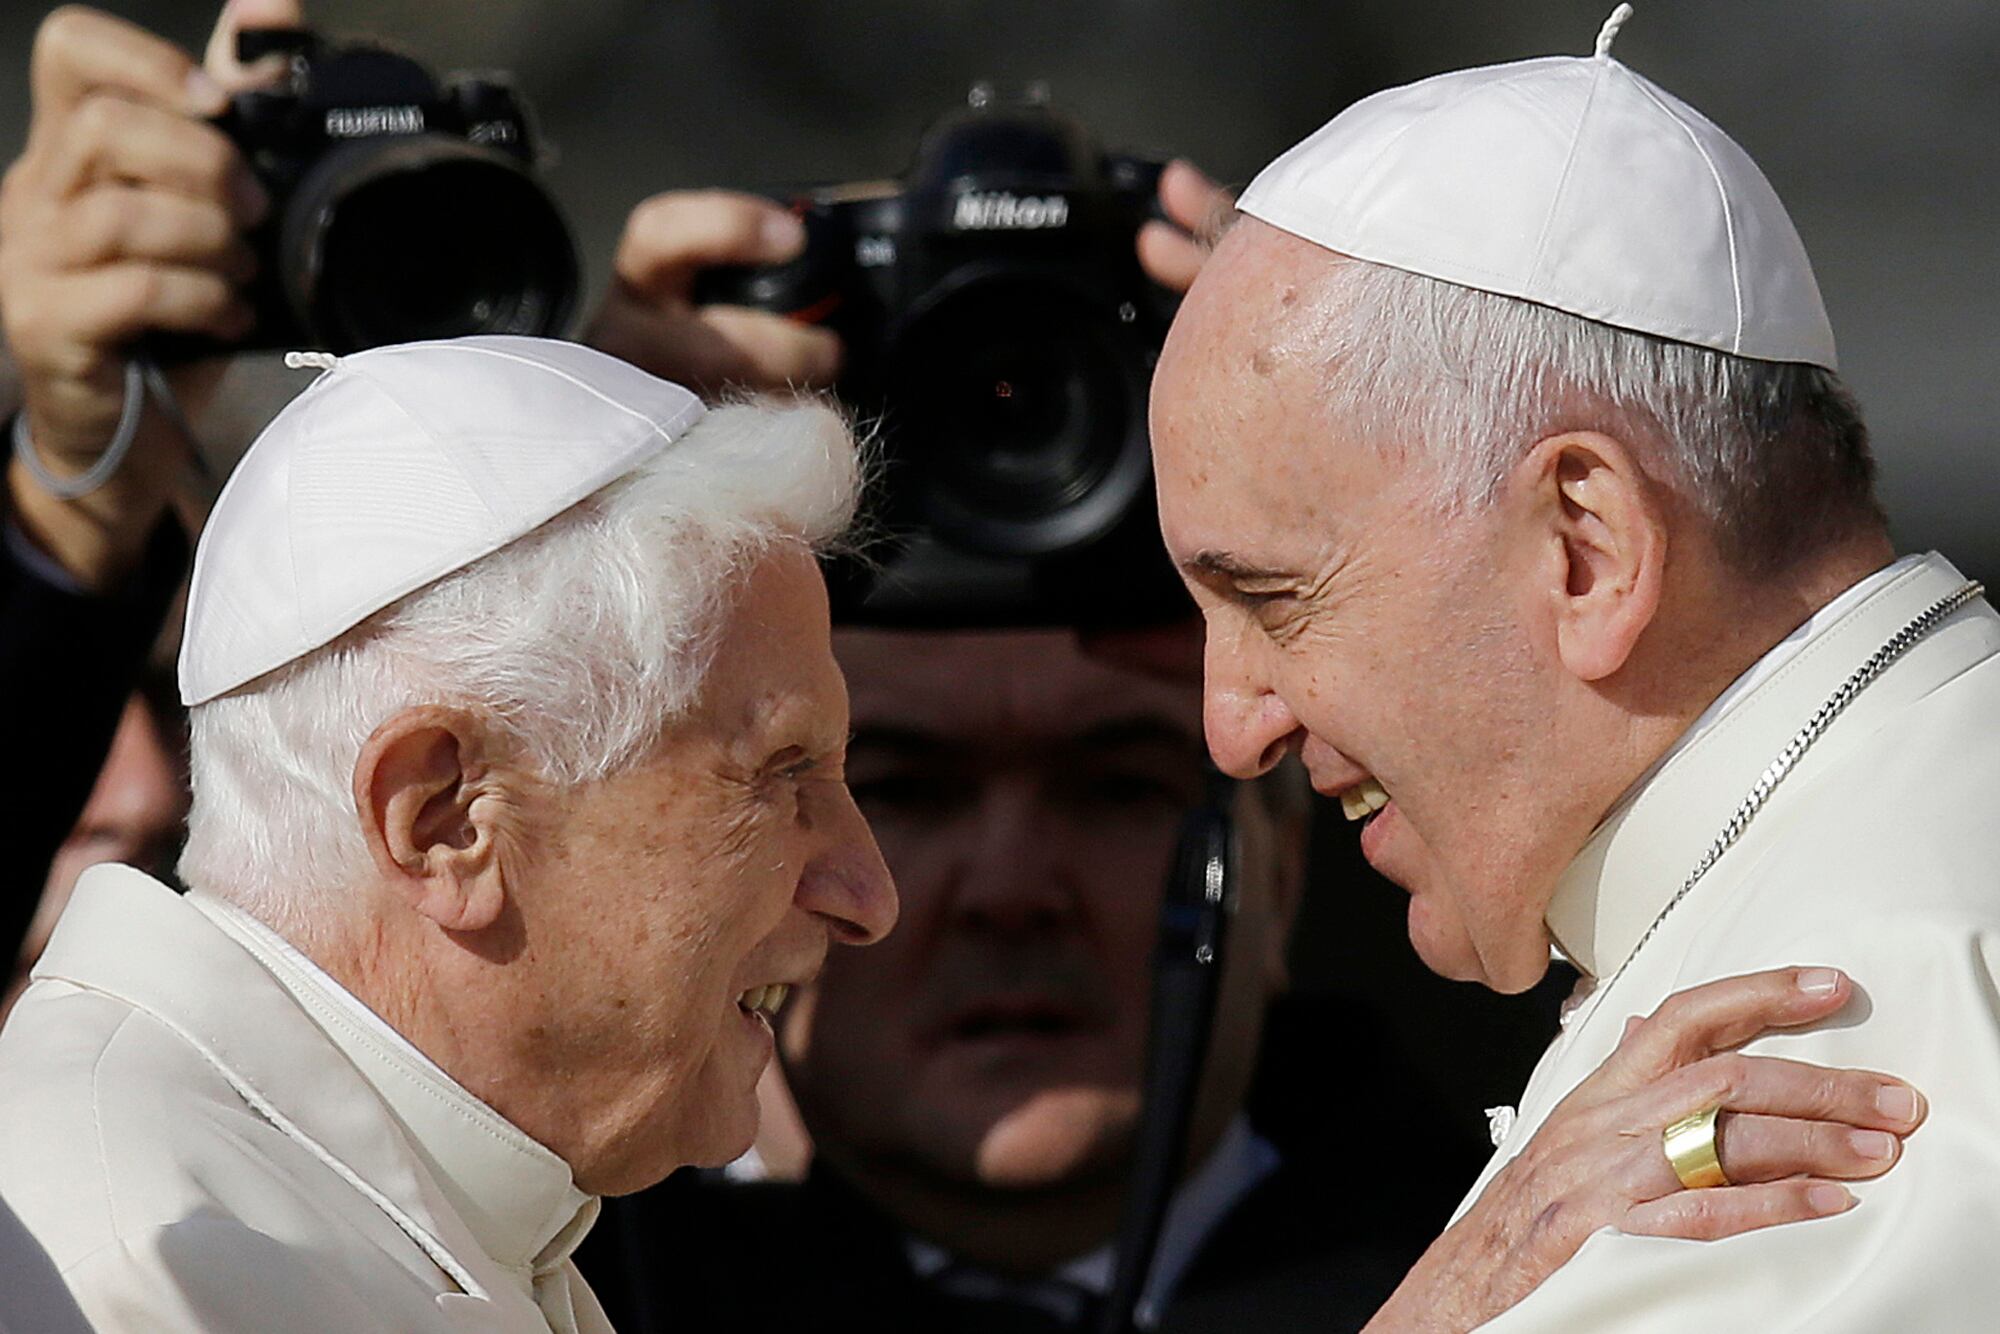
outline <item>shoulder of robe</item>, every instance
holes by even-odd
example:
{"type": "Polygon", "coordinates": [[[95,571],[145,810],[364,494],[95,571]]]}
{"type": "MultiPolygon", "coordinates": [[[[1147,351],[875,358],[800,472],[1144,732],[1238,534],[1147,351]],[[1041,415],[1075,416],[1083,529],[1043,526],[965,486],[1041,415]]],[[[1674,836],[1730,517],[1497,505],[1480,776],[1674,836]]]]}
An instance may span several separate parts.
{"type": "Polygon", "coordinates": [[[342,1334],[357,1330],[450,1328],[437,1317],[432,1294],[421,1292],[398,1270],[384,1262],[382,1289],[356,1282],[353,1272],[328,1262],[305,1245],[288,1244],[221,1214],[200,1213],[145,1229],[98,1249],[66,1269],[63,1277],[96,1330],[152,1334],[249,1334],[283,1330],[290,1334],[342,1334]]]}

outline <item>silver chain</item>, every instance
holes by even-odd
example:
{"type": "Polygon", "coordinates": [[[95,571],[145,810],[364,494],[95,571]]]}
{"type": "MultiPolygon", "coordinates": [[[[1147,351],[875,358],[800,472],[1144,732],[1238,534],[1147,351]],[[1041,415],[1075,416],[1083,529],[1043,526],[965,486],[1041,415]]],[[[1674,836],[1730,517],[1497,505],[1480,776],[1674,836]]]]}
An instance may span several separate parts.
{"type": "Polygon", "coordinates": [[[1779,785],[1789,775],[1806,752],[1867,686],[1952,614],[1984,593],[1983,584],[1971,581],[1952,594],[1939,600],[1902,628],[1854,671],[1833,693],[1767,767],[1664,908],[1660,911],[1608,982],[1598,990],[1600,995],[1611,989],[1674,910],[1724,854],[1733,846],[1779,785]]]}

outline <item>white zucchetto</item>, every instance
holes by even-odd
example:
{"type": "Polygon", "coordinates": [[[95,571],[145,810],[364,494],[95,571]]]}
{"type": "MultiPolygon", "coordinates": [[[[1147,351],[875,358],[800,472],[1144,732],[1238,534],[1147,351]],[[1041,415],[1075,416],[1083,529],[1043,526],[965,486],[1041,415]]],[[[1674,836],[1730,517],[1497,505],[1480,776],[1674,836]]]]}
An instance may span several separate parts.
{"type": "Polygon", "coordinates": [[[695,393],[600,352],[572,343],[516,336],[480,336],[382,347],[336,358],[310,353],[289,355],[288,364],[323,368],[320,377],[266,427],[228,480],[202,533],[194,564],[179,671],[181,700],[192,706],[225,694],[334,640],[378,610],[512,542],[626,473],[685,433],[706,411],[695,393]]]}
{"type": "Polygon", "coordinates": [[[1837,370],[1834,338],[1803,244],[1776,193],[1746,152],[1700,113],[1610,57],[1611,42],[1632,9],[1622,4],[1605,25],[1592,57],[1552,57],[1448,73],[1364,98],[1269,165],[1242,194],[1240,211],[1342,254],[1480,290],[1521,298],[1601,322],[1757,359],[1806,363],[1837,370]]]}

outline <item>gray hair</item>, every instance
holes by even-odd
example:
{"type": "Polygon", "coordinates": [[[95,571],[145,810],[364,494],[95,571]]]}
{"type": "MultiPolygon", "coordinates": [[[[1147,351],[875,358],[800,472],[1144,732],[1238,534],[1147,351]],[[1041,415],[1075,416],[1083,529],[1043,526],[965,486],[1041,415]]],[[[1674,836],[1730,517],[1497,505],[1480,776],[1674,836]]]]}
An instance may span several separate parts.
{"type": "Polygon", "coordinates": [[[373,729],[401,710],[426,703],[466,707],[494,720],[548,780],[567,786],[602,779],[642,758],[667,724],[695,707],[740,578],[774,544],[793,541],[821,551],[842,537],[855,514],[862,469],[859,448],[841,416],[822,403],[720,406],[646,463],[512,544],[380,611],[338,639],[242,690],[198,706],[191,714],[192,807],[179,875],[188,886],[225,895],[274,923],[290,917],[301,900],[351,884],[369,869],[350,794],[354,764],[373,729]]]}
{"type": "Polygon", "coordinates": [[[1565,430],[1597,429],[1624,439],[1711,524],[1724,558],[1746,575],[1772,574],[1883,517],[1872,496],[1874,469],[1858,407],[1833,372],[1802,364],[1759,361],[1604,324],[1543,306],[1345,257],[1330,270],[1323,305],[1345,316],[1329,321],[1329,386],[1335,408],[1382,447],[1426,459],[1437,469],[1448,507],[1471,508],[1493,500],[1506,475],[1534,442],[1565,430]]]}

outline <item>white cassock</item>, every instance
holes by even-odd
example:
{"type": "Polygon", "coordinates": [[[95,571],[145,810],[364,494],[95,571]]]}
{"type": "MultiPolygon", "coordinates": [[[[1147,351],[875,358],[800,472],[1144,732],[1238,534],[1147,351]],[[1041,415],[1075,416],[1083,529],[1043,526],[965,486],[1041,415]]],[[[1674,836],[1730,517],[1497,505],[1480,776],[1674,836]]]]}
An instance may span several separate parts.
{"type": "Polygon", "coordinates": [[[1863,690],[1802,757],[1737,840],[1663,919],[1660,915],[1774,759],[1850,676],[1915,618],[1966,581],[1936,554],[1902,562],[1863,584],[1762,661],[1605,823],[1563,877],[1547,917],[1558,946],[1599,984],[1573,1012],[1527,1086],[1516,1121],[1461,1211],[1534,1134],[1556,1103],[1613,1052],[1628,1016],[1648,1014],[1677,989],[1779,965],[1836,965],[1854,978],[1860,996],[1828,1024],[1760,1037],[1744,1050],[1829,1065],[1878,1069],[1910,1079],[1929,1099],[1930,1115],[1887,1176],[1851,1186],[1860,1203],[1845,1214],[1706,1243],[1599,1232],[1529,1297],[1485,1327],[1497,1331],[1955,1331],[2000,1328],[2000,616],[1982,599],[1953,614],[1863,690]]]}
{"type": "MultiPolygon", "coordinates": [[[[0,1041],[0,1194],[44,1250],[98,1330],[329,1334],[371,1330],[604,1334],[611,1327],[568,1258],[598,1213],[563,1161],[471,1095],[284,941],[226,903],[182,897],[132,868],[103,865],[85,873],[0,1041]]],[[[0,1292],[0,1325],[41,1330],[37,1312],[12,1308],[0,1292]]]]}

